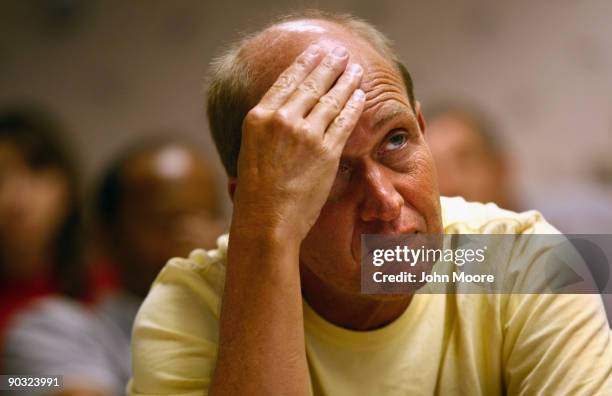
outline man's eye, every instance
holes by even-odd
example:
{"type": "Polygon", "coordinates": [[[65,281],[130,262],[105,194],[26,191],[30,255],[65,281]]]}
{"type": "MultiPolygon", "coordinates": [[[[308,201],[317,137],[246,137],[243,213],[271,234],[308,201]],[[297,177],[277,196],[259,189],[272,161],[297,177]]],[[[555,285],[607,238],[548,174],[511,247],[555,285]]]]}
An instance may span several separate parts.
{"type": "Polygon", "coordinates": [[[396,150],[404,146],[408,140],[406,131],[398,131],[389,137],[385,143],[383,147],[383,151],[391,151],[396,150]]]}

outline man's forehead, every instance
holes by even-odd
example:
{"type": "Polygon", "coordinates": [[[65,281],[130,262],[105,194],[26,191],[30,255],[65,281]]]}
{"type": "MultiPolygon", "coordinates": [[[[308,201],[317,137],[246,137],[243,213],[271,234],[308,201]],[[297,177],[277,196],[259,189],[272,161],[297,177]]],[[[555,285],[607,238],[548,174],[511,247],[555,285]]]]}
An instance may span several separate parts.
{"type": "MultiPolygon", "coordinates": [[[[241,57],[250,64],[253,75],[256,91],[265,91],[294,60],[301,53],[310,45],[315,43],[322,48],[324,52],[331,52],[336,46],[343,46],[348,49],[350,56],[350,62],[362,64],[367,74],[369,64],[375,63],[380,64],[389,63],[366,40],[347,29],[335,23],[322,20],[312,20],[308,19],[285,22],[274,26],[257,35],[241,52],[241,57]]],[[[393,68],[393,64],[387,66],[393,68]]]]}
{"type": "Polygon", "coordinates": [[[322,20],[306,19],[286,22],[273,26],[255,38],[248,55],[255,70],[255,92],[263,93],[309,44],[317,43],[325,52],[329,52],[339,45],[345,46],[349,52],[349,63],[358,63],[365,69],[361,87],[366,94],[366,106],[358,127],[371,135],[373,131],[379,129],[392,118],[400,116],[415,117],[409,102],[403,78],[396,65],[376,51],[372,44],[348,29],[335,23],[322,20]]]}

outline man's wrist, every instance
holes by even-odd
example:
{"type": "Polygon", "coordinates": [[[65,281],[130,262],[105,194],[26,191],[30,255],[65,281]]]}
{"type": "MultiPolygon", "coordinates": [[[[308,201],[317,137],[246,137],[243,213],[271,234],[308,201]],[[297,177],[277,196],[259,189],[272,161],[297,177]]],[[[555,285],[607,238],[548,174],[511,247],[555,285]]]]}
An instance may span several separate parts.
{"type": "Polygon", "coordinates": [[[284,224],[275,224],[268,222],[250,221],[247,219],[241,219],[233,218],[229,233],[229,243],[230,247],[239,245],[242,250],[246,249],[250,251],[265,255],[284,252],[283,254],[295,253],[297,259],[302,239],[296,235],[284,224]]]}
{"type": "Polygon", "coordinates": [[[227,270],[227,277],[233,282],[246,282],[250,284],[253,280],[253,273],[260,279],[266,280],[258,285],[275,285],[273,289],[285,291],[299,289],[300,280],[299,267],[299,255],[300,243],[287,238],[283,239],[278,229],[265,229],[260,232],[243,225],[239,227],[232,224],[229,235],[227,270]]]}
{"type": "Polygon", "coordinates": [[[230,235],[234,235],[236,239],[256,242],[265,246],[274,247],[280,245],[287,246],[291,245],[299,247],[305,235],[301,235],[300,228],[297,224],[291,222],[277,215],[264,215],[260,212],[254,215],[247,215],[243,213],[235,207],[230,229],[230,235]]]}

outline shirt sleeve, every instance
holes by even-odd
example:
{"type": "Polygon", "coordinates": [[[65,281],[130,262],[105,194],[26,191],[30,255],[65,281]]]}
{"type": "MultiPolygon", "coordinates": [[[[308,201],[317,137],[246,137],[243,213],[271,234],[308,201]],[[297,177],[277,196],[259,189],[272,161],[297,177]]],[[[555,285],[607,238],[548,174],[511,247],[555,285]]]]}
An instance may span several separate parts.
{"type": "Polygon", "coordinates": [[[224,276],[221,266],[206,262],[207,256],[202,252],[199,259],[192,254],[192,260],[175,259],[170,261],[159,275],[136,318],[133,330],[132,352],[133,360],[133,376],[128,386],[128,395],[207,395],[217,356],[218,326],[220,297],[224,276]]]}
{"type": "MultiPolygon", "coordinates": [[[[504,295],[505,306],[502,317],[504,337],[502,349],[505,385],[508,395],[612,395],[612,337],[601,294],[554,294],[549,292],[542,293],[504,295]]],[[[537,290],[537,279],[546,279],[543,273],[548,265],[550,274],[566,274],[566,267],[550,267],[555,262],[549,262],[550,248],[560,241],[562,236],[558,238],[546,238],[543,234],[558,234],[556,230],[541,218],[522,234],[539,234],[539,242],[534,244],[529,237],[521,239],[525,244],[516,249],[524,256],[515,260],[522,265],[521,276],[516,278],[521,287],[517,287],[518,291],[537,290]],[[549,246],[544,242],[549,240],[555,243],[549,246]]],[[[582,271],[581,263],[572,263],[573,270],[582,271]]]]}
{"type": "Polygon", "coordinates": [[[566,395],[612,395],[612,344],[611,333],[600,296],[587,294],[511,295],[505,327],[505,338],[503,348],[506,387],[509,395],[528,395],[543,394],[566,395]]]}

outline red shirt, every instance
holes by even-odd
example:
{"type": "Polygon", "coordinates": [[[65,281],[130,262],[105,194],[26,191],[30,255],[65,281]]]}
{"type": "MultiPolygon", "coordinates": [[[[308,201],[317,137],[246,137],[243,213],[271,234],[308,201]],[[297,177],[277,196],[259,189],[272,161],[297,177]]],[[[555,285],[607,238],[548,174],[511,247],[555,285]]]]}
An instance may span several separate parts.
{"type": "Polygon", "coordinates": [[[15,314],[36,299],[57,292],[57,286],[53,280],[52,276],[44,274],[29,278],[8,281],[0,280],[0,340],[2,340],[5,331],[9,322],[15,314]]]}
{"type": "MultiPolygon", "coordinates": [[[[56,281],[51,274],[41,274],[30,278],[16,279],[8,281],[4,280],[0,280],[0,349],[4,338],[4,334],[12,318],[22,310],[37,299],[61,292],[56,281]]],[[[103,262],[98,262],[88,267],[87,280],[90,286],[83,297],[81,302],[90,303],[96,300],[96,298],[103,294],[116,289],[119,284],[117,275],[113,267],[109,263],[103,262]]]]}

